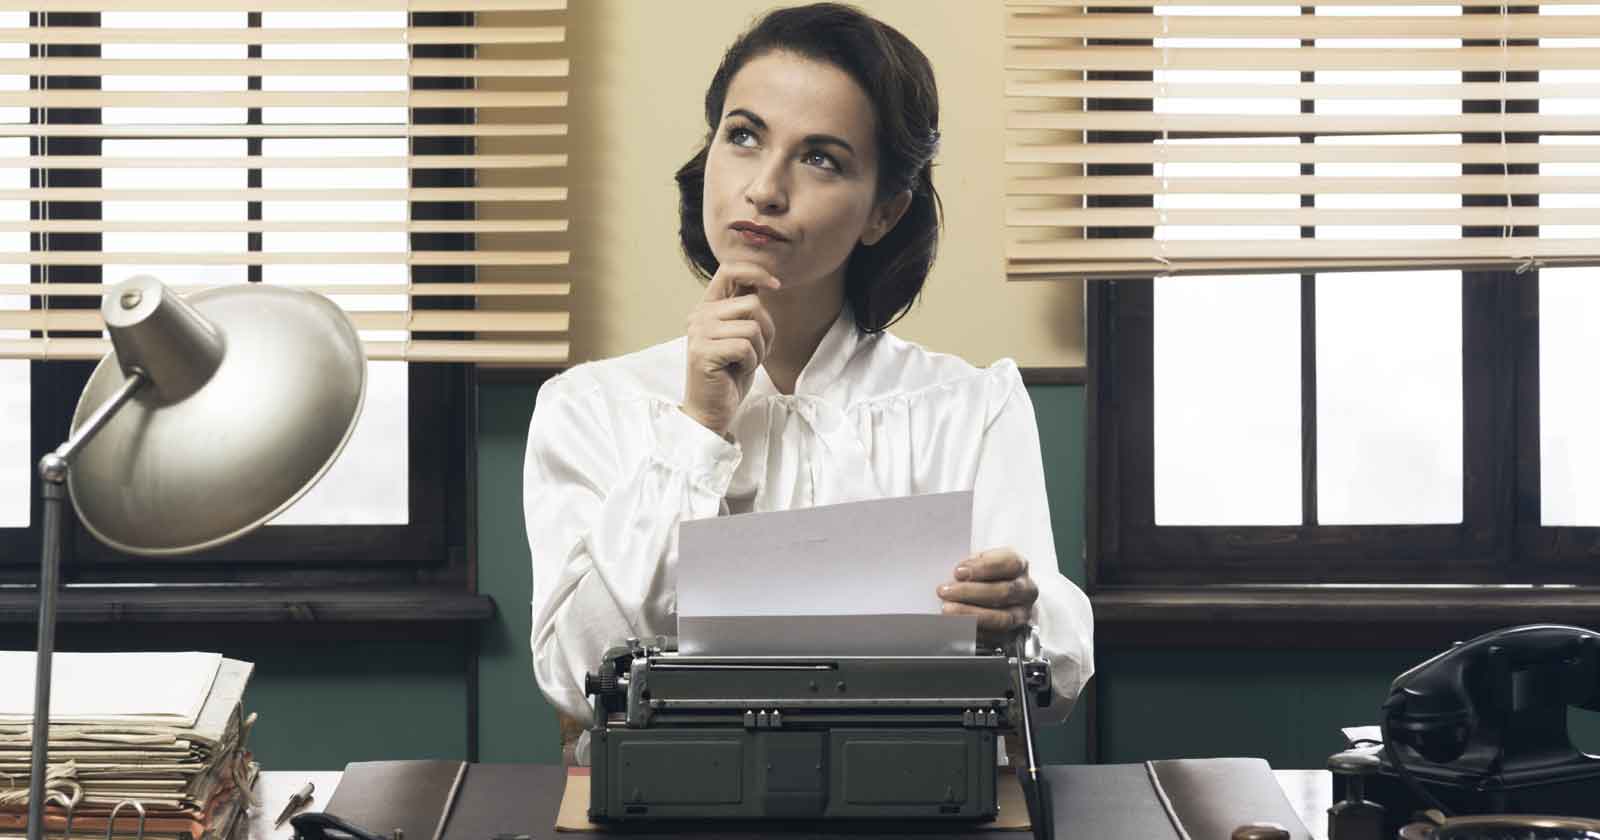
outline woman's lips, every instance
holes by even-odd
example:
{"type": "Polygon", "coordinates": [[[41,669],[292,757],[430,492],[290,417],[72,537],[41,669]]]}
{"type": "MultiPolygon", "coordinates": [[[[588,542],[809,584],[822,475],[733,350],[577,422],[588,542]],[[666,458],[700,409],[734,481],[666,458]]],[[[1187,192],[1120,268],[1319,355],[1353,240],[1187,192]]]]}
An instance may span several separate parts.
{"type": "Polygon", "coordinates": [[[736,229],[739,235],[744,242],[749,245],[760,247],[780,240],[768,235],[760,233],[747,229],[736,229]]]}
{"type": "Polygon", "coordinates": [[[774,242],[783,242],[787,241],[786,237],[769,227],[748,222],[738,222],[731,226],[746,244],[757,247],[765,246],[774,242]]]}

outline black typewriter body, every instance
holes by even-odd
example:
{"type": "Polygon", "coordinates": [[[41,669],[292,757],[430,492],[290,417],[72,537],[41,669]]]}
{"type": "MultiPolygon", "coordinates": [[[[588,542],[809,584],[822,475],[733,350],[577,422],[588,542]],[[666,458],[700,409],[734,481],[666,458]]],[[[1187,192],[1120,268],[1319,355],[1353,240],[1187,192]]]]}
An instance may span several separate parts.
{"type": "MultiPolygon", "coordinates": [[[[983,821],[996,816],[999,736],[1020,729],[1017,661],[997,651],[970,656],[746,657],[678,655],[670,638],[648,644],[633,640],[608,650],[598,675],[590,674],[585,688],[593,698],[594,724],[590,731],[591,781],[590,819],[599,822],[681,819],[917,819],[983,821]]],[[[1029,691],[1048,703],[1048,664],[1035,658],[1023,664],[1029,691]]]]}

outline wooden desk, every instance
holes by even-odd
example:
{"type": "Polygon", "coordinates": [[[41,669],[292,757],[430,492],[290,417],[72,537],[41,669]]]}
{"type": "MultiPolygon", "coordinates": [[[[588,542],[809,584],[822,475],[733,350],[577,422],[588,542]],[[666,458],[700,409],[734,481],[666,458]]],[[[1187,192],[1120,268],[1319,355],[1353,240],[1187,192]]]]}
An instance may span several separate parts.
{"type": "MultiPolygon", "coordinates": [[[[282,829],[274,829],[272,824],[290,797],[308,780],[315,784],[315,795],[307,810],[321,810],[331,798],[341,775],[339,771],[268,771],[262,773],[257,789],[263,804],[252,813],[247,840],[290,840],[293,828],[286,822],[282,829]]],[[[1317,840],[1327,840],[1327,810],[1331,803],[1331,775],[1325,770],[1275,770],[1275,775],[1291,804],[1317,840]]],[[[534,826],[529,828],[535,840],[548,840],[556,834],[550,826],[534,826]]]]}

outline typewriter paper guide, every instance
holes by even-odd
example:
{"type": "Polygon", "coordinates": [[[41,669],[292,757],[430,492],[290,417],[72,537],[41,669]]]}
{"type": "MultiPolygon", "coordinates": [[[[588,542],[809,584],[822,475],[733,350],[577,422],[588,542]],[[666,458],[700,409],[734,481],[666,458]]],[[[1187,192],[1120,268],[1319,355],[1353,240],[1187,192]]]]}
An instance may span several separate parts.
{"type": "Polygon", "coordinates": [[[780,512],[747,514],[690,521],[680,524],[677,586],[680,652],[693,655],[774,655],[861,656],[972,655],[977,627],[972,616],[944,616],[936,590],[971,551],[972,493],[960,492],[882,499],[780,512]]]}

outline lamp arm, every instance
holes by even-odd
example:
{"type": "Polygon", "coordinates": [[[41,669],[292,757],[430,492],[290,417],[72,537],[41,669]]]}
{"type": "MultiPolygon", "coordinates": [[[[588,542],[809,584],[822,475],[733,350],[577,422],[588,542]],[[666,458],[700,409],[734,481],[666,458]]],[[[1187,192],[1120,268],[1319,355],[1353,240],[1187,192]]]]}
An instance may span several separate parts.
{"type": "Polygon", "coordinates": [[[141,370],[135,370],[113,396],[103,404],[56,450],[42,457],[38,467],[41,483],[43,526],[39,586],[40,603],[36,658],[35,697],[30,765],[27,840],[45,840],[45,779],[48,768],[47,762],[51,679],[62,533],[62,508],[66,495],[66,480],[71,458],[87,444],[149,379],[141,370]]]}
{"type": "Polygon", "coordinates": [[[143,370],[135,368],[115,394],[95,410],[93,414],[64,442],[57,449],[41,458],[38,467],[39,475],[45,482],[59,484],[65,482],[68,465],[75,455],[104,428],[111,419],[149,379],[143,370]]]}

